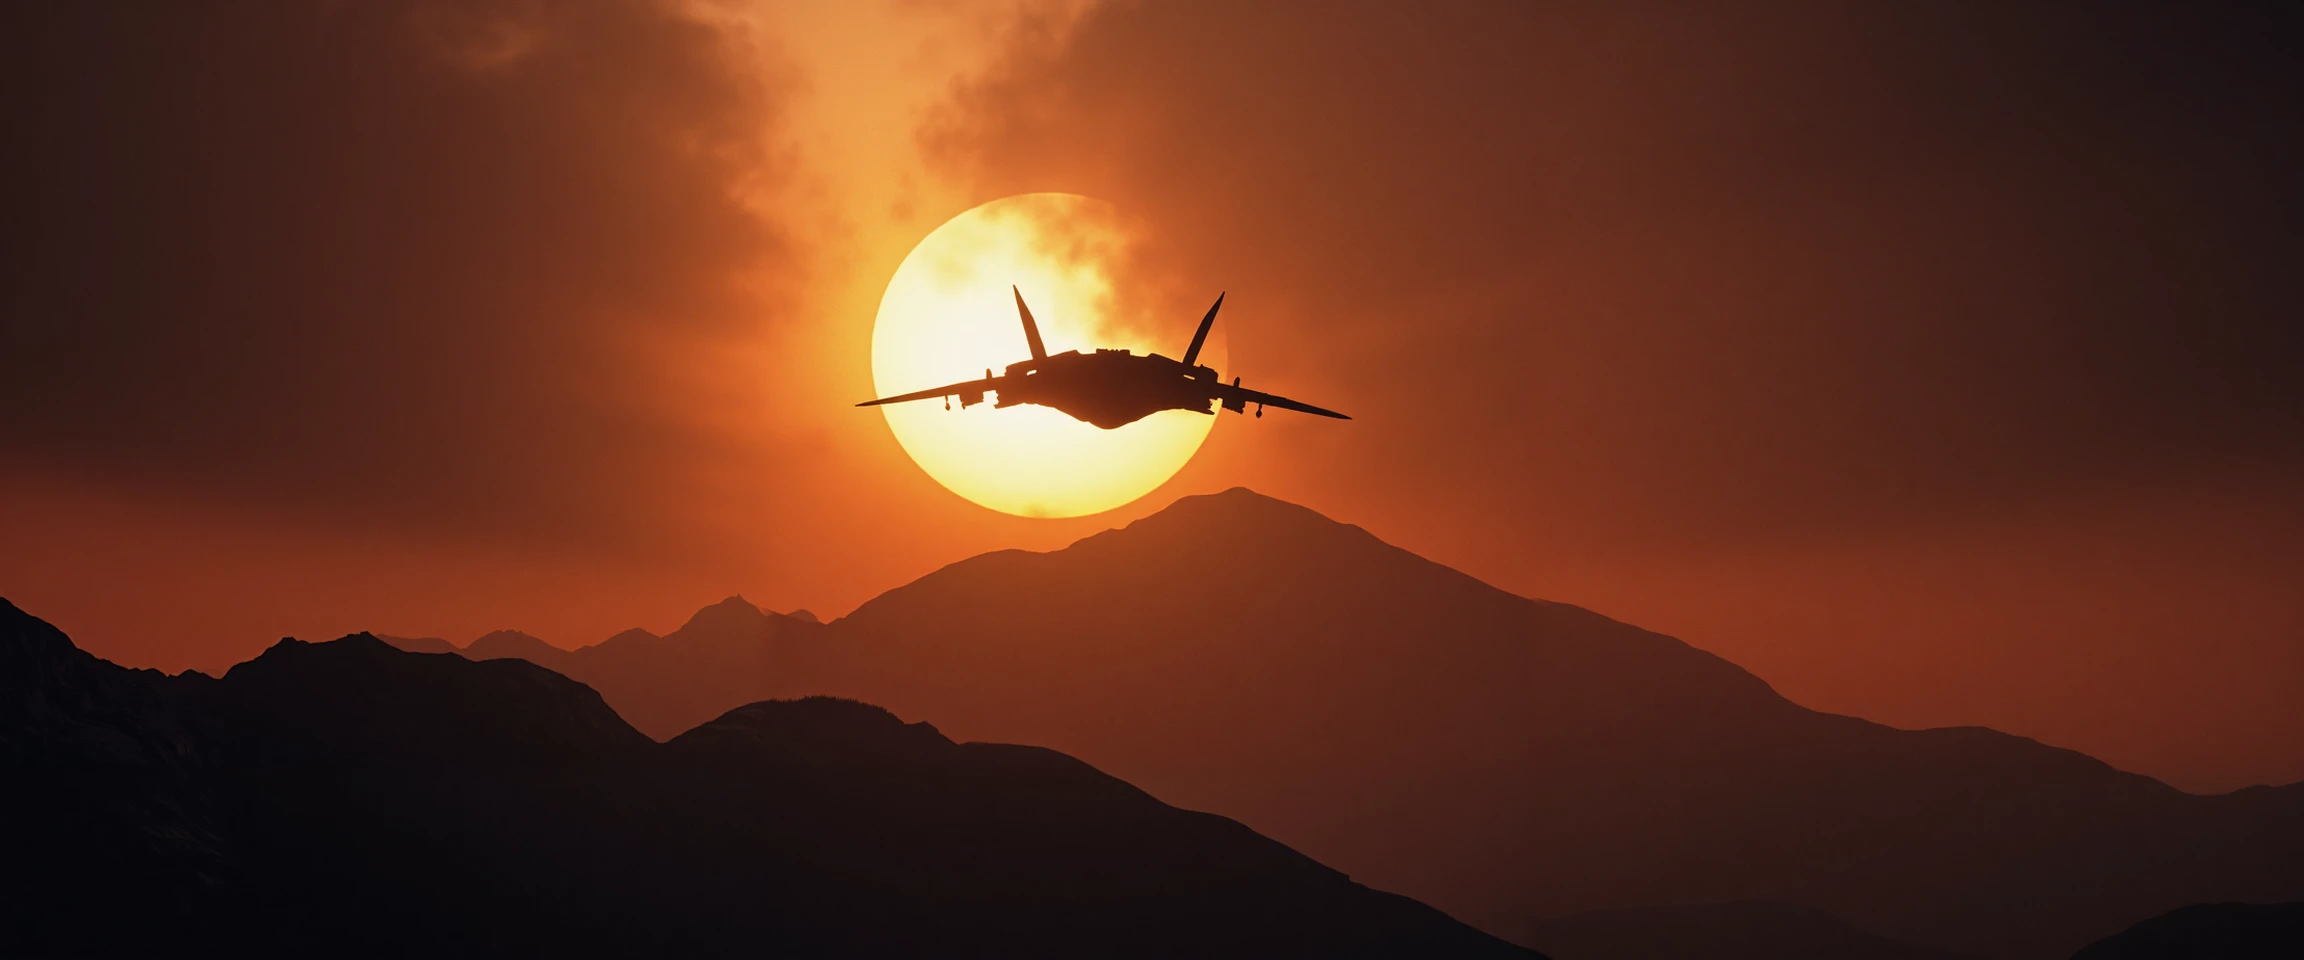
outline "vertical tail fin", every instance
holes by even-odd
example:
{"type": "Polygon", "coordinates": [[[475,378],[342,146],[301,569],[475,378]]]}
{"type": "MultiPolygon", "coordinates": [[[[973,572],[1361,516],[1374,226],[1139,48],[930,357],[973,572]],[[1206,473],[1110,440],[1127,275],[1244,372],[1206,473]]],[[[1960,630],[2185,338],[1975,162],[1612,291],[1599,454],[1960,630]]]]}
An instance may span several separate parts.
{"type": "Polygon", "coordinates": [[[1187,367],[1194,365],[1209,333],[1224,299],[1224,292],[1220,294],[1201,322],[1189,348],[1182,359],[1182,363],[1187,367]]]}
{"type": "Polygon", "coordinates": [[[1036,360],[1045,359],[1047,356],[1041,336],[1034,319],[1018,289],[1013,284],[1012,287],[1032,358],[1036,360]]]}

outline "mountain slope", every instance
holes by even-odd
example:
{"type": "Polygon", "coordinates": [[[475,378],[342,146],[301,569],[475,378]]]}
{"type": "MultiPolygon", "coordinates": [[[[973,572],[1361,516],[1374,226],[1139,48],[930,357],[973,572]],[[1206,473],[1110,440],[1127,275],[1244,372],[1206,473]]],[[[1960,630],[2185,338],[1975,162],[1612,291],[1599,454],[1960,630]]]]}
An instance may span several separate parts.
{"type": "Polygon", "coordinates": [[[2075,954],[2072,960],[2289,960],[2304,955],[2304,903],[2259,904],[2241,903],[2219,903],[2188,906],[2150,919],[2093,944],[2075,954]]]}
{"type": "MultiPolygon", "coordinates": [[[[149,682],[156,674],[119,668],[75,648],[62,633],[0,599],[0,771],[0,914],[0,956],[34,956],[64,949],[68,942],[101,945],[109,937],[143,941],[235,922],[243,880],[189,732],[149,682]],[[59,937],[47,937],[16,921],[36,916],[59,937]],[[144,908],[124,915],[115,908],[124,900],[144,908]]],[[[183,682],[194,685],[203,678],[188,673],[183,682]]]]}
{"type": "Polygon", "coordinates": [[[474,660],[521,658],[597,688],[629,723],[657,740],[668,740],[741,703],[813,692],[807,660],[824,628],[806,610],[787,615],[764,612],[735,596],[701,610],[679,629],[663,637],[635,627],[599,643],[568,651],[518,631],[495,631],[461,649],[438,639],[378,638],[409,652],[454,652],[474,660]]]}
{"type": "Polygon", "coordinates": [[[1735,903],[1623,909],[1590,912],[1537,924],[1527,939],[1558,960],[1683,960],[1694,956],[1713,960],[1778,960],[1782,958],[1827,958],[1831,960],[1970,960],[1974,957],[1922,947],[1868,933],[1824,912],[1791,904],[1747,901],[1735,903]]]}
{"type": "Polygon", "coordinates": [[[523,660],[405,653],[365,634],[319,645],[287,640],[218,679],[136,674],[85,656],[45,623],[0,606],[0,721],[9,783],[36,783],[50,794],[31,804],[11,790],[0,924],[7,953],[336,955],[983,955],[1528,956],[1411,900],[1370,890],[1230,820],[1176,809],[1079,762],[1043,749],[955,742],[865,704],[818,700],[750,704],[662,745],[626,725],[593,690],[523,660]],[[81,887],[38,901],[43,882],[106,872],[155,881],[81,887]],[[59,799],[91,796],[137,784],[130,801],[73,812],[59,799]],[[68,816],[75,844],[41,840],[68,816]],[[196,857],[154,840],[189,833],[196,857]],[[84,848],[120,851],[91,869],[84,848]]]}
{"type": "Polygon", "coordinates": [[[419,638],[400,637],[382,634],[370,634],[391,646],[408,652],[421,653],[462,653],[461,648],[442,638],[433,637],[419,638]]]}
{"type": "Polygon", "coordinates": [[[1740,668],[1684,644],[1568,605],[1521,599],[1302,508],[1237,490],[1181,500],[1166,511],[1051,553],[997,552],[958,563],[880,597],[831,627],[821,689],[933,717],[960,736],[1043,744],[1087,759],[1175,804],[1222,811],[1375,885],[1408,892],[1492,930],[1523,930],[1530,917],[1653,904],[1770,900],[1813,905],[1898,938],[1986,956],[2061,957],[2101,933],[2181,903],[2230,898],[2278,899],[2304,890],[2304,789],[2197,798],[2074,752],[1979,728],[1905,731],[1797,707],[1740,668]]]}
{"type": "Polygon", "coordinates": [[[885,594],[831,625],[765,614],[731,597],[663,640],[629,636],[614,660],[578,650],[564,665],[659,740],[712,711],[762,697],[829,692],[931,717],[962,738],[1037,743],[1081,757],[1179,806],[1222,811],[1363,880],[1422,898],[1492,931],[1523,932],[1535,917],[1672,904],[1769,901],[1812,906],[1899,940],[1983,956],[2059,958],[2104,933],[2189,902],[2304,897],[2304,784],[2199,798],[2067,750],[1977,727],[1906,731],[1798,707],[1737,666],[1677,641],[1575,607],[1516,597],[1301,507],[1239,489],[1198,498],[1052,553],[996,552],[960,562],[885,594]]]}

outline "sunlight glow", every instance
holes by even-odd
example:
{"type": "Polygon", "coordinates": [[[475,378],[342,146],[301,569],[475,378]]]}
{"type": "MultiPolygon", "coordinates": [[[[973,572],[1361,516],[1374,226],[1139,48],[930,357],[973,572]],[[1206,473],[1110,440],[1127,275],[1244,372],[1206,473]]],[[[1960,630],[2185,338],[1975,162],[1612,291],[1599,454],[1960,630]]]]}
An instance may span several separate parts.
{"type": "MultiPolygon", "coordinates": [[[[881,397],[981,377],[1030,356],[1009,285],[1019,287],[1035,315],[1049,354],[1106,347],[1178,357],[1189,342],[1198,316],[1136,318],[1113,287],[1138,235],[1110,204],[1071,194],[1041,193],[1010,197],[977,206],[942,225],[917,244],[890,280],[874,325],[872,356],[875,387],[881,397]]],[[[969,408],[930,400],[880,407],[907,454],[936,480],[962,497],[992,509],[1023,516],[1070,517],[1111,510],[1147,494],[1173,476],[1195,454],[1217,418],[1188,411],[1164,411],[1114,430],[1103,430],[1046,407],[1026,405],[995,409],[992,396],[969,408]]],[[[1204,350],[1202,363],[1228,370],[1221,320],[1204,350]]]]}

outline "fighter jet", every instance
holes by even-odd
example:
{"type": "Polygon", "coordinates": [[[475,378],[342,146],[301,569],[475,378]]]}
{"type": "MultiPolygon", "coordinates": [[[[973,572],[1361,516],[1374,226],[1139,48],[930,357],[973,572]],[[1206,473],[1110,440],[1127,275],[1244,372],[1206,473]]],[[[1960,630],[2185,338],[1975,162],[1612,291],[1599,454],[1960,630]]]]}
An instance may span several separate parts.
{"type": "Polygon", "coordinates": [[[1137,356],[1124,349],[1097,349],[1088,354],[1076,350],[1052,356],[1047,353],[1034,319],[1019,290],[1012,286],[1031,358],[1007,365],[999,376],[987,368],[984,378],[862,402],[859,407],[942,398],[958,397],[963,408],[983,402],[987,392],[996,394],[995,409],[1030,403],[1050,407],[1103,429],[1115,429],[1161,410],[1178,409],[1213,415],[1217,406],[1238,414],[1253,403],[1260,418],[1265,405],[1339,419],[1351,419],[1343,414],[1276,395],[1242,388],[1237,376],[1227,385],[1211,367],[1195,365],[1223,301],[1222,293],[1207,312],[1181,361],[1156,354],[1137,356]]]}

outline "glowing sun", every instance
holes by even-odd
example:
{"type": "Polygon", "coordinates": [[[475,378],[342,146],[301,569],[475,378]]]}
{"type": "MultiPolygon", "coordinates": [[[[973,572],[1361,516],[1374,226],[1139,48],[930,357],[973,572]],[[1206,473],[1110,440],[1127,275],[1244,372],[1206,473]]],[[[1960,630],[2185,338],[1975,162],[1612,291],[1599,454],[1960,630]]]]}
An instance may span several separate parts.
{"type": "MultiPolygon", "coordinates": [[[[1018,288],[1037,320],[1048,354],[1105,347],[1180,357],[1200,318],[1188,307],[1173,316],[1153,316],[1136,295],[1123,295],[1114,283],[1141,242],[1142,230],[1102,201],[1072,194],[1037,193],[995,200],[957,215],[921,240],[892,276],[877,314],[871,350],[875,388],[881,397],[982,377],[1030,355],[1010,287],[1018,288]]],[[[1216,417],[1169,409],[1113,430],[1103,430],[1049,407],[946,404],[927,400],[880,407],[899,442],[919,466],[952,492],[988,508],[1022,516],[1071,517],[1113,509],[1151,492],[1180,470],[1205,440],[1216,417]]],[[[1201,363],[1229,370],[1220,323],[1201,353],[1201,363]]]]}

